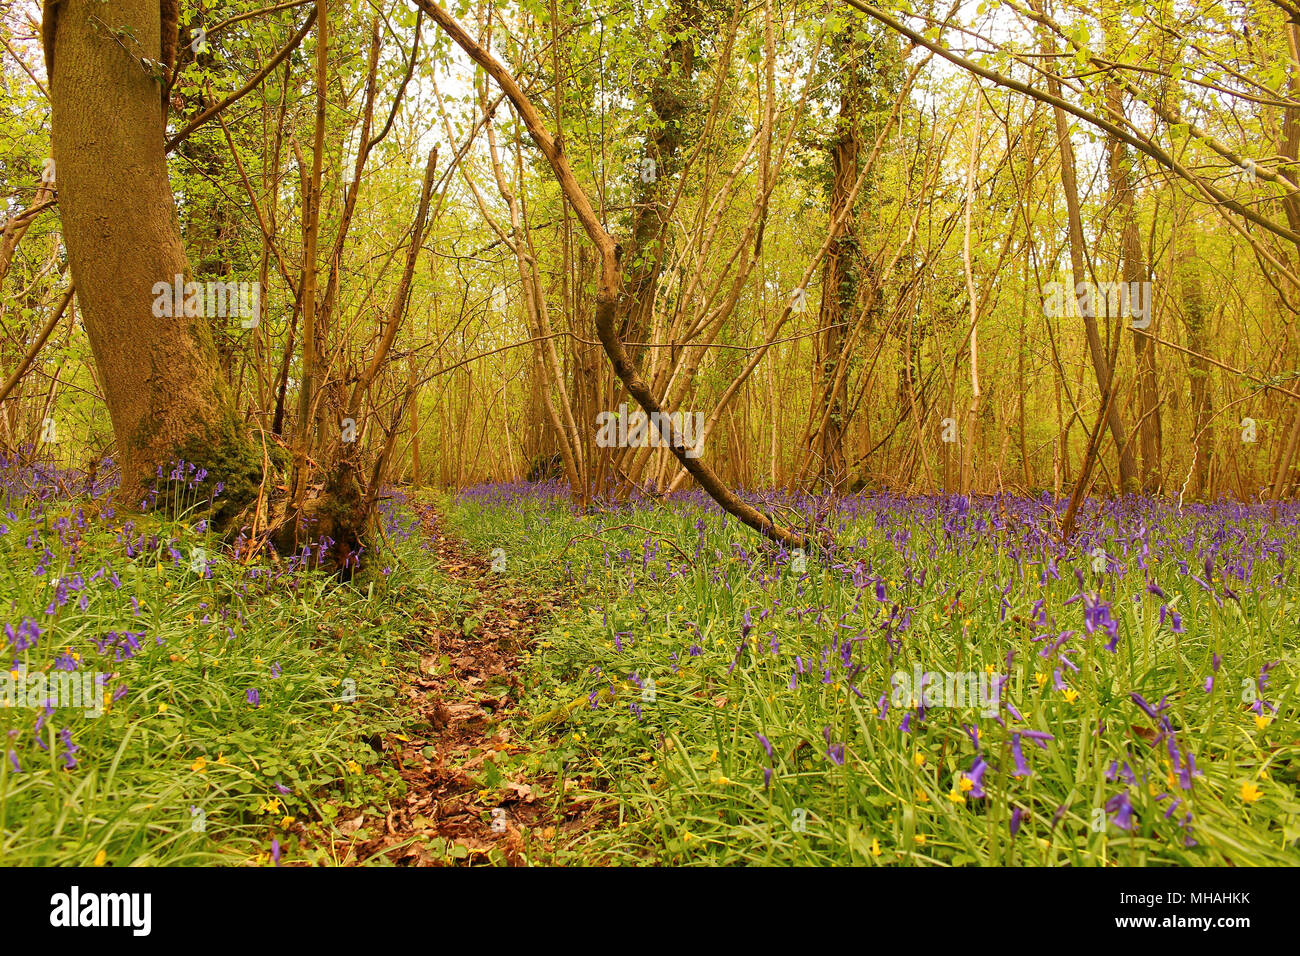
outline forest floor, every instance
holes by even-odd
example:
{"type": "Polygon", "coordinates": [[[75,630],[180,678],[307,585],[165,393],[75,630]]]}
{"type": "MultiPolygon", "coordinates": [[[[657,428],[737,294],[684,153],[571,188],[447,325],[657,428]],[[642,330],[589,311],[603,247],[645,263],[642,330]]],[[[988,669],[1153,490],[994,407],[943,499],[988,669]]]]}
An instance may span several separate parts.
{"type": "Polygon", "coordinates": [[[384,858],[399,865],[440,865],[459,862],[519,865],[549,852],[557,837],[564,843],[588,827],[599,825],[601,814],[579,804],[570,804],[556,789],[555,775],[526,777],[516,760],[530,748],[516,738],[515,729],[529,716],[519,710],[521,657],[553,613],[569,599],[563,589],[534,592],[493,572],[490,561],[468,550],[463,541],[449,531],[432,504],[415,502],[422,533],[439,572],[465,596],[450,615],[425,612],[415,619],[410,641],[419,670],[406,674],[402,693],[410,704],[412,733],[395,736],[388,757],[407,787],[402,803],[385,816],[382,832],[349,848],[344,863],[384,858]]]}
{"type": "MultiPolygon", "coordinates": [[[[0,470],[0,593],[8,598],[0,633],[8,670],[0,673],[0,855],[8,865],[529,865],[533,864],[1256,865],[1300,863],[1300,634],[1297,600],[1300,506],[1187,505],[1145,499],[1089,500],[1076,542],[1060,543],[1040,498],[864,495],[836,500],[830,520],[838,545],[829,564],[769,547],[696,495],[604,503],[580,514],[554,483],[481,486],[454,496],[392,489],[380,506],[381,543],[347,584],[317,567],[327,545],[280,557],[218,540],[201,518],[204,488],[186,469],[161,478],[143,513],[117,511],[104,486],[25,467],[0,470]]],[[[758,502],[817,515],[822,503],[777,492],[758,502]]]]}

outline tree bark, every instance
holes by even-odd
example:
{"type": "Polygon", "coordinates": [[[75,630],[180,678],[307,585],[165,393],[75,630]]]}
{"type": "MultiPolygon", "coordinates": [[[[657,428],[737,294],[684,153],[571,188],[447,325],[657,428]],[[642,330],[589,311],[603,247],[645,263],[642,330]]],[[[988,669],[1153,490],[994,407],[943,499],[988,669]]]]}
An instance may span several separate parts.
{"type": "Polygon", "coordinates": [[[226,487],[215,518],[224,522],[256,495],[261,479],[261,460],[244,429],[220,371],[208,321],[202,315],[155,315],[156,283],[190,282],[191,272],[181,240],[164,154],[164,119],[158,81],[142,61],[160,62],[163,55],[162,17],[158,0],[62,0],[46,6],[46,55],[52,106],[52,136],[64,237],[72,275],[116,438],[126,502],[135,503],[156,470],[179,458],[208,470],[210,484],[220,480],[226,487]]]}

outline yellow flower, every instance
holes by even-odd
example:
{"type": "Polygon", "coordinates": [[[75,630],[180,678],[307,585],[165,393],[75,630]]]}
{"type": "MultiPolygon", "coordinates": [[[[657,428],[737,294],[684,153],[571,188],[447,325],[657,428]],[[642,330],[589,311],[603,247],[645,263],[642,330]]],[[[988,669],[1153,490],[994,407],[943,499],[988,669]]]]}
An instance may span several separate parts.
{"type": "Polygon", "coordinates": [[[963,774],[959,782],[959,787],[962,792],[969,792],[974,789],[974,782],[967,776],[963,774]]]}
{"type": "Polygon", "coordinates": [[[1251,782],[1247,782],[1242,785],[1239,796],[1247,803],[1252,803],[1260,799],[1263,795],[1261,790],[1251,782]]]}
{"type": "Polygon", "coordinates": [[[728,785],[732,782],[725,776],[719,776],[716,782],[720,785],[728,785]]]}
{"type": "Polygon", "coordinates": [[[925,766],[926,758],[925,754],[919,752],[915,754],[913,759],[916,766],[919,767],[925,766]]]}
{"type": "Polygon", "coordinates": [[[93,865],[96,867],[101,867],[105,865],[107,858],[106,850],[100,849],[94,858],[93,865]]]}
{"type": "Polygon", "coordinates": [[[1038,685],[1041,687],[1046,684],[1048,679],[1048,675],[1041,672],[1035,673],[1035,679],[1038,685]]]}
{"type": "Polygon", "coordinates": [[[362,774],[362,768],[355,760],[349,759],[347,763],[348,771],[354,774],[362,774]]]}
{"type": "Polygon", "coordinates": [[[883,852],[880,846],[878,838],[873,838],[870,849],[871,854],[876,857],[879,857],[883,852]]]}
{"type": "Polygon", "coordinates": [[[259,808],[260,812],[272,814],[280,812],[282,808],[279,797],[267,801],[263,801],[259,808]]]}
{"type": "Polygon", "coordinates": [[[1271,721],[1271,716],[1262,714],[1256,714],[1254,717],[1254,721],[1258,730],[1262,730],[1268,726],[1271,721]]]}
{"type": "Polygon", "coordinates": [[[296,821],[295,817],[291,816],[285,816],[280,822],[280,826],[282,829],[286,829],[294,825],[296,821]]]}
{"type": "Polygon", "coordinates": [[[226,765],[228,762],[224,756],[224,753],[219,753],[218,757],[216,762],[221,765],[226,765]]]}
{"type": "Polygon", "coordinates": [[[995,670],[995,665],[991,664],[987,664],[985,668],[986,673],[990,676],[994,674],[995,670]]]}
{"type": "Polygon", "coordinates": [[[1072,688],[1067,687],[1063,693],[1063,695],[1068,703],[1073,703],[1078,699],[1079,693],[1072,688]]]}
{"type": "Polygon", "coordinates": [[[926,838],[925,834],[917,833],[914,837],[914,841],[917,846],[926,846],[926,838]]]}
{"type": "Polygon", "coordinates": [[[167,710],[167,703],[160,703],[158,706],[158,713],[165,713],[167,710]]]}
{"type": "Polygon", "coordinates": [[[206,765],[206,758],[201,755],[193,762],[191,769],[196,772],[204,772],[206,765]]]}
{"type": "Polygon", "coordinates": [[[961,791],[954,789],[947,795],[949,800],[955,803],[964,804],[966,800],[965,796],[961,791]]]}
{"type": "Polygon", "coordinates": [[[929,802],[929,797],[926,792],[918,788],[915,791],[915,796],[918,802],[924,803],[929,802]]]}
{"type": "Polygon", "coordinates": [[[331,711],[336,713],[340,710],[340,705],[336,703],[331,705],[331,711]]]}

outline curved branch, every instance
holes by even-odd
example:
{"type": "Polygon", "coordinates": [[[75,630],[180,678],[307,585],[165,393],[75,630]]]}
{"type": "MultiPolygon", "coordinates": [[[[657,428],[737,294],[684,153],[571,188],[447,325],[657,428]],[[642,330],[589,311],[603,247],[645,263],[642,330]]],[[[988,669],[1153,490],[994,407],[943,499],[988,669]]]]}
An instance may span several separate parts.
{"type": "MultiPolygon", "coordinates": [[[[550,135],[538,111],[505,66],[474,40],[456,20],[434,0],[415,0],[416,4],[478,65],[488,73],[508,98],[551,167],[560,188],[601,257],[602,267],[595,316],[596,332],[617,376],[645,413],[666,421],[662,406],[645,381],[639,375],[616,328],[616,307],[621,281],[621,247],[603,225],[575,175],[560,144],[550,135]]],[[[701,458],[691,457],[683,435],[674,427],[668,448],[681,464],[724,510],[769,539],[790,546],[811,549],[809,539],[779,525],[734,494],[701,458]]]]}

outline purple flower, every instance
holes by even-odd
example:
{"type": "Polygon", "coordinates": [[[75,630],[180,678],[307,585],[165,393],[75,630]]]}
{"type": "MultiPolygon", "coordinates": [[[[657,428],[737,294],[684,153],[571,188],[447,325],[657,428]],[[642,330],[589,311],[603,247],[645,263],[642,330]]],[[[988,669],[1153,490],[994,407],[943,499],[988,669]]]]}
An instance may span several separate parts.
{"type": "Polygon", "coordinates": [[[1012,751],[1016,766],[1014,772],[1015,776],[1024,777],[1030,776],[1032,772],[1025,760],[1021,745],[1021,735],[1017,733],[1013,735],[1012,747],[1012,751]]]}
{"type": "Polygon", "coordinates": [[[1221,656],[1217,653],[1212,656],[1212,674],[1206,680],[1204,686],[1204,692],[1209,693],[1213,690],[1215,679],[1214,675],[1218,672],[1221,662],[1221,656]]]}
{"type": "Polygon", "coordinates": [[[1137,784],[1135,775],[1127,762],[1125,762],[1121,765],[1118,761],[1113,761],[1106,774],[1107,781],[1114,782],[1118,777],[1122,777],[1131,785],[1137,784]]]}
{"type": "Polygon", "coordinates": [[[72,740],[70,728],[63,728],[58,735],[65,749],[61,755],[64,762],[65,769],[72,769],[77,766],[78,762],[73,755],[80,749],[72,740]]]}
{"type": "Polygon", "coordinates": [[[1131,692],[1130,697],[1150,718],[1157,719],[1160,712],[1164,710],[1166,706],[1166,698],[1162,698],[1161,702],[1158,708],[1153,708],[1141,695],[1136,692],[1131,692]]]}
{"type": "Polygon", "coordinates": [[[248,688],[246,695],[247,702],[255,707],[260,705],[260,695],[257,689],[253,688],[248,688]]]}
{"type": "Polygon", "coordinates": [[[1028,739],[1042,749],[1046,750],[1046,741],[1053,740],[1055,736],[1046,732],[1030,730],[1019,731],[1020,735],[1028,739]]]}
{"type": "Polygon", "coordinates": [[[1190,790],[1192,787],[1192,777],[1197,776],[1201,776],[1201,772],[1196,769],[1194,755],[1187,753],[1179,773],[1180,785],[1183,790],[1190,790]]]}
{"type": "Polygon", "coordinates": [[[965,778],[971,782],[972,786],[968,795],[973,799],[983,798],[987,795],[982,786],[982,781],[988,765],[983,757],[977,756],[970,770],[965,773],[965,778]]]}
{"type": "Polygon", "coordinates": [[[1127,831],[1131,830],[1133,826],[1133,809],[1127,789],[1112,797],[1105,805],[1105,810],[1112,815],[1112,822],[1121,829],[1127,831]]]}
{"type": "Polygon", "coordinates": [[[826,752],[827,757],[838,766],[842,766],[845,759],[845,748],[844,744],[835,744],[831,743],[831,731],[828,725],[824,730],[823,734],[828,746],[826,752]]]}

